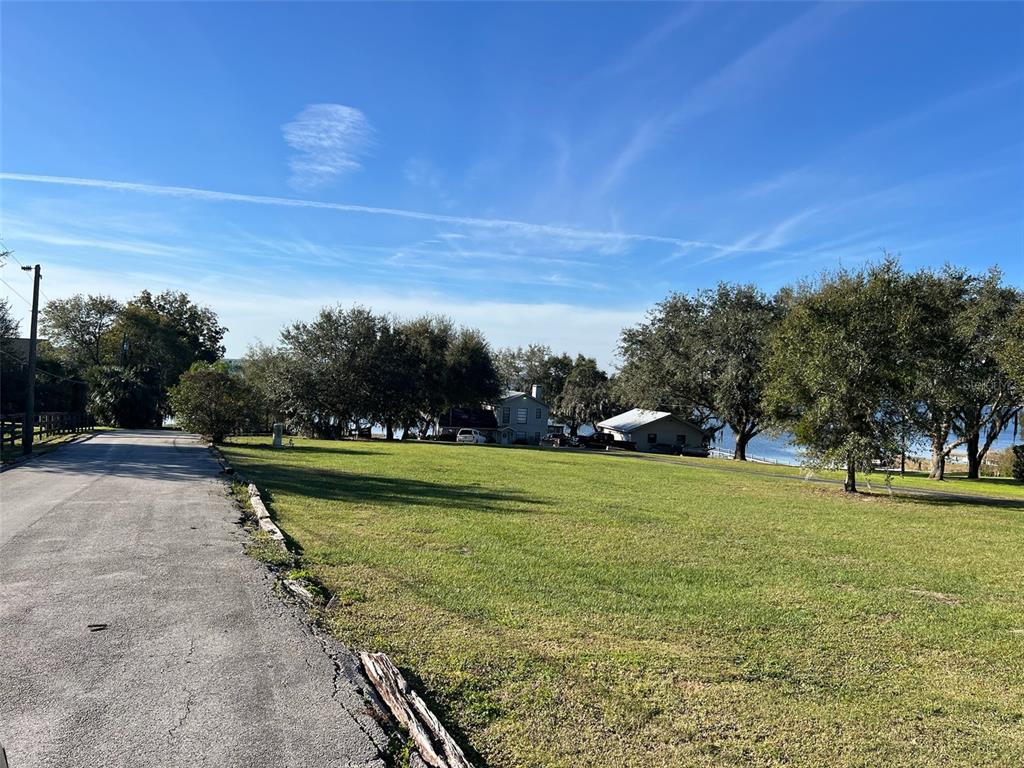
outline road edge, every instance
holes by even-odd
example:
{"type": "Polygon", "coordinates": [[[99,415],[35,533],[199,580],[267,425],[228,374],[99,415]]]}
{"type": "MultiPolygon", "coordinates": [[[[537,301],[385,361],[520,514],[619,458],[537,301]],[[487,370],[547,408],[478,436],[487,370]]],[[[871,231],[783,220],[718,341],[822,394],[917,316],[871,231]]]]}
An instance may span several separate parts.
{"type": "MultiPolygon", "coordinates": [[[[403,768],[394,759],[399,745],[395,740],[402,737],[394,727],[389,710],[377,694],[374,686],[363,670],[357,653],[319,625],[319,613],[330,604],[322,587],[302,579],[288,578],[286,569],[252,556],[247,551],[247,556],[263,566],[271,576],[278,598],[290,602],[296,602],[306,610],[302,619],[309,631],[320,643],[324,652],[335,665],[335,686],[340,675],[348,680],[353,690],[366,704],[365,714],[374,722],[380,733],[378,739],[362,728],[377,750],[379,759],[390,768],[403,768]]],[[[220,479],[224,480],[240,511],[257,524],[257,530],[265,533],[282,553],[294,559],[296,555],[289,547],[287,538],[271,518],[258,487],[235,469],[215,444],[208,443],[207,447],[221,468],[220,479]],[[245,485],[248,495],[246,499],[251,509],[246,509],[240,498],[232,492],[232,483],[245,485]]],[[[247,527],[249,541],[253,541],[254,529],[247,527]]],[[[343,711],[349,711],[341,704],[343,711]]]]}
{"type": "MultiPolygon", "coordinates": [[[[397,667],[386,654],[362,652],[350,647],[317,623],[317,612],[330,608],[334,600],[324,586],[304,578],[288,579],[268,563],[264,563],[282,589],[314,614],[305,616],[311,631],[324,647],[324,651],[334,662],[338,672],[343,670],[357,693],[363,697],[373,712],[370,717],[377,722],[388,742],[383,749],[371,738],[385,762],[398,768],[474,768],[471,763],[440,721],[402,677],[397,667]],[[402,683],[396,690],[372,672],[382,666],[394,670],[395,678],[402,683]],[[337,653],[331,653],[327,644],[333,644],[345,653],[350,664],[341,663],[337,653]],[[396,756],[404,749],[412,750],[401,764],[395,762],[396,756]]],[[[235,469],[216,445],[209,443],[208,448],[222,469],[221,476],[230,482],[242,483],[247,487],[248,499],[260,528],[292,558],[299,556],[289,548],[288,540],[270,516],[258,487],[235,469]]]]}
{"type": "Polygon", "coordinates": [[[97,435],[97,431],[91,432],[75,436],[58,444],[53,450],[42,453],[33,453],[26,456],[22,456],[0,465],[0,474],[35,459],[37,459],[55,452],[59,450],[64,446],[76,444],[88,441],[97,435]]]}

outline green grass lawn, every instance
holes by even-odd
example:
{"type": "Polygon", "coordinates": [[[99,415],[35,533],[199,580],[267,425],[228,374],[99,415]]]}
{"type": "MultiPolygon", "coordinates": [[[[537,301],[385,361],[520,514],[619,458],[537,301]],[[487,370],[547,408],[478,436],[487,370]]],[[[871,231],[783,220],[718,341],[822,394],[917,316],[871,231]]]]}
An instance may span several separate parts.
{"type": "Polygon", "coordinates": [[[1024,765],[1024,509],[872,496],[848,498],[833,488],[760,475],[578,453],[448,445],[305,441],[275,452],[257,437],[225,446],[229,459],[268,492],[281,528],[302,548],[304,561],[341,600],[328,620],[333,631],[356,648],[388,651],[480,762],[493,766],[671,766],[790,765],[813,766],[1015,766],[1024,765]]]}
{"type": "MultiPolygon", "coordinates": [[[[1009,477],[983,477],[976,479],[966,479],[966,472],[946,472],[943,481],[930,480],[926,472],[907,471],[903,477],[894,472],[889,478],[894,490],[906,489],[934,491],[944,493],[1016,499],[1024,500],[1024,483],[1009,477]]],[[[700,459],[667,457],[696,467],[709,467],[731,470],[829,479],[842,481],[845,477],[845,472],[825,470],[810,471],[802,467],[751,462],[738,462],[728,459],[714,458],[700,459]]],[[[859,488],[866,492],[887,492],[885,473],[873,472],[869,474],[859,473],[857,479],[859,488]]]]}

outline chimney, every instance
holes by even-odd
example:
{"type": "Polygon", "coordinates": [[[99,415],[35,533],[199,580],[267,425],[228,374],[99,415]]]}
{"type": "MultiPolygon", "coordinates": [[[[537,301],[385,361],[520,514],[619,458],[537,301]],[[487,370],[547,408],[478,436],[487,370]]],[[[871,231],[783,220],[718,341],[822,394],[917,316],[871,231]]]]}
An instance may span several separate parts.
{"type": "Polygon", "coordinates": [[[530,395],[535,399],[540,401],[541,399],[542,386],[538,384],[533,384],[531,387],[530,395]]]}

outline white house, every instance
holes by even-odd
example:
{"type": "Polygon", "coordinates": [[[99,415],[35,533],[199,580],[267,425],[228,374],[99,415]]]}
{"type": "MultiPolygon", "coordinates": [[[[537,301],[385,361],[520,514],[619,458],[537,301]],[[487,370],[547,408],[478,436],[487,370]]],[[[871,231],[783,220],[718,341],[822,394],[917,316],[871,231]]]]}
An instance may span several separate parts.
{"type": "Polygon", "coordinates": [[[596,425],[599,431],[612,434],[616,440],[635,442],[638,450],[645,451],[655,450],[657,446],[678,448],[699,451],[706,448],[709,442],[709,436],[695,424],[671,413],[641,409],[634,409],[602,421],[596,425]]]}
{"type": "Polygon", "coordinates": [[[541,399],[542,391],[541,385],[533,384],[530,393],[514,391],[508,392],[492,406],[497,426],[495,438],[498,443],[508,445],[519,443],[537,444],[549,430],[550,409],[541,399]]]}

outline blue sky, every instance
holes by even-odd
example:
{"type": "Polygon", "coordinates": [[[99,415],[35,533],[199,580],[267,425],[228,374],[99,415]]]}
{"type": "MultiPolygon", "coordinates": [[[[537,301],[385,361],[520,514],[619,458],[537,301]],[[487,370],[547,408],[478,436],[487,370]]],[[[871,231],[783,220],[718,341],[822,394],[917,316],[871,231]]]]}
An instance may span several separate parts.
{"type": "MultiPolygon", "coordinates": [[[[310,317],[323,304],[359,302],[403,315],[441,311],[484,330],[495,345],[541,342],[611,362],[618,332],[671,290],[689,291],[724,280],[754,282],[768,290],[840,265],[853,266],[891,250],[909,267],[953,263],[980,269],[998,263],[1012,282],[1024,285],[1024,4],[450,4],[2,4],[0,233],[20,261],[44,264],[43,293],[52,298],[83,290],[127,297],[143,289],[182,289],[215,308],[229,327],[228,354],[240,355],[255,338],[273,342],[282,323],[310,317]]],[[[11,263],[0,277],[29,297],[28,278],[11,263]]]]}

